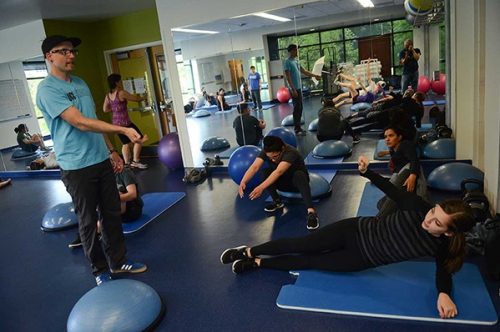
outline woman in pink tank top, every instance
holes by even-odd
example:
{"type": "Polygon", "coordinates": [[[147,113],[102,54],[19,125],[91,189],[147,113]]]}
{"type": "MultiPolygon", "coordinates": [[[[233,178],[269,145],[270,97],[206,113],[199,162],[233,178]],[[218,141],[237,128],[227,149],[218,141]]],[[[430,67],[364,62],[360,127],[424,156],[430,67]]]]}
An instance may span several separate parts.
{"type": "Polygon", "coordinates": [[[106,96],[104,101],[103,110],[105,112],[112,112],[112,123],[119,126],[134,128],[142,137],[140,141],[136,143],[132,143],[125,135],[118,135],[122,143],[122,153],[125,164],[133,168],[146,169],[148,166],[140,161],[140,153],[142,148],[142,144],[148,139],[147,135],[143,135],[134,123],[131,122],[128,113],[127,105],[128,101],[140,102],[146,100],[146,96],[140,96],[131,94],[123,89],[121,78],[120,74],[112,74],[107,77],[110,91],[106,96]],[[131,158],[131,149],[132,151],[132,161],[131,158]]]}

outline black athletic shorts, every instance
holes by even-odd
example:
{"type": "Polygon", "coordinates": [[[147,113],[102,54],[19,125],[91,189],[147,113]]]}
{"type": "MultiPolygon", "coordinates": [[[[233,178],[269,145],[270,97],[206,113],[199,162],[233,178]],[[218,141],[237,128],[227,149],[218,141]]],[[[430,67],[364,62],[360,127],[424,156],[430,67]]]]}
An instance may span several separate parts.
{"type": "MultiPolygon", "coordinates": [[[[129,138],[125,135],[121,134],[118,134],[118,135],[120,139],[123,144],[127,144],[131,142],[129,138]]],[[[123,126],[129,128],[134,128],[139,134],[141,138],[143,138],[143,134],[142,133],[134,123],[131,123],[127,126],[123,126]]]]}

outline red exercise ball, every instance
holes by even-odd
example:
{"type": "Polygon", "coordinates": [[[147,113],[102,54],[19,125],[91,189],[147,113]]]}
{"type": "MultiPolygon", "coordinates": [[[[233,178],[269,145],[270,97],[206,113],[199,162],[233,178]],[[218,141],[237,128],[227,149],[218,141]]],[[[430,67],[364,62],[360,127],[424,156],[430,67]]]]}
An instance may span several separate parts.
{"type": "Polygon", "coordinates": [[[282,103],[288,103],[289,99],[290,101],[291,96],[289,91],[288,88],[284,87],[280,87],[278,90],[277,95],[277,99],[282,103]]]}
{"type": "Polygon", "coordinates": [[[438,80],[431,81],[431,88],[433,92],[439,95],[444,95],[446,91],[446,75],[441,73],[438,80]]]}
{"type": "Polygon", "coordinates": [[[419,76],[418,83],[417,91],[421,92],[425,94],[428,92],[431,86],[431,83],[428,77],[424,75],[420,75],[422,76],[419,76]]]}

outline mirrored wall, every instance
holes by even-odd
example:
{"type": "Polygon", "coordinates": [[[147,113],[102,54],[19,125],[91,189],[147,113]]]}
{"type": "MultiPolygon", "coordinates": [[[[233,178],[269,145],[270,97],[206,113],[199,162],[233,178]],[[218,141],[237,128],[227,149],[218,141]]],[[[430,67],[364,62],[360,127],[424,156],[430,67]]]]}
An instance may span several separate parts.
{"type": "MultiPolygon", "coordinates": [[[[190,144],[195,165],[201,165],[207,153],[200,153],[201,146],[205,139],[215,136],[227,139],[231,146],[237,146],[233,120],[238,116],[238,111],[219,112],[216,99],[219,91],[224,90],[224,99],[230,106],[242,101],[241,87],[244,81],[247,85],[251,65],[261,74],[261,96],[263,102],[272,102],[276,97],[277,89],[285,85],[282,62],[288,57],[287,46],[292,43],[299,45],[299,63],[307,70],[312,70],[315,62],[324,55],[325,71],[340,63],[351,62],[358,65],[362,59],[377,58],[382,64],[382,75],[385,80],[398,80],[403,68],[398,59],[405,39],[413,39],[416,45],[424,51],[420,63],[420,73],[430,77],[437,71],[445,69],[445,44],[446,30],[443,22],[424,27],[418,27],[406,19],[403,6],[392,3],[379,3],[374,9],[362,8],[356,1],[348,2],[318,1],[320,2],[272,10],[266,13],[277,16],[264,18],[261,14],[239,16],[202,24],[182,26],[172,30],[190,144]],[[205,107],[210,113],[205,117],[193,117],[193,112],[205,107]]],[[[268,126],[264,131],[272,129],[278,122],[272,119],[286,114],[278,104],[268,110],[252,112],[253,116],[266,121],[268,126]]],[[[317,85],[308,77],[302,76],[302,87],[317,96],[331,89],[331,79],[326,77],[317,85]]]]}

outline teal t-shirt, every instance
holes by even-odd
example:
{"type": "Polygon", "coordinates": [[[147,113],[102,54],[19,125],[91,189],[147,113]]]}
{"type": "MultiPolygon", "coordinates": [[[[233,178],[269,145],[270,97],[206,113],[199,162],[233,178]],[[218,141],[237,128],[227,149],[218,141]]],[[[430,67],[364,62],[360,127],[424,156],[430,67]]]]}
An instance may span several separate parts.
{"type": "Polygon", "coordinates": [[[285,60],[284,65],[284,70],[290,72],[291,78],[293,85],[293,87],[297,90],[301,90],[301,81],[300,66],[296,58],[289,58],[285,60]]]}
{"type": "Polygon", "coordinates": [[[72,76],[70,81],[61,80],[49,74],[39,85],[36,98],[36,103],[42,113],[51,133],[57,160],[60,166],[64,170],[75,170],[97,164],[109,158],[107,147],[104,140],[103,134],[94,132],[82,131],[63,120],[60,116],[65,110],[72,106],[78,109],[84,117],[96,119],[95,105],[89,89],[86,83],[78,77],[72,76]]]}

